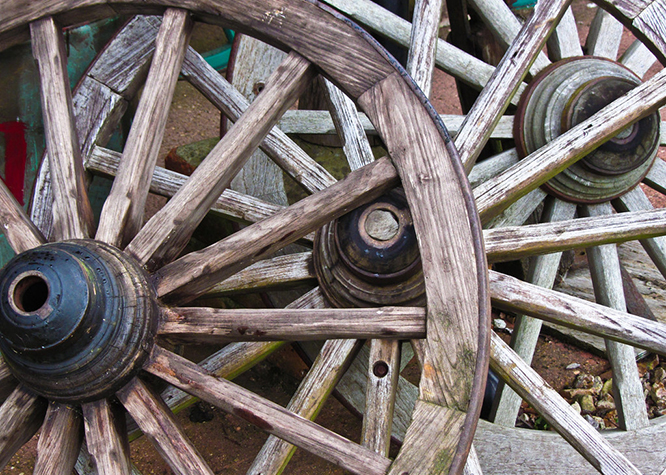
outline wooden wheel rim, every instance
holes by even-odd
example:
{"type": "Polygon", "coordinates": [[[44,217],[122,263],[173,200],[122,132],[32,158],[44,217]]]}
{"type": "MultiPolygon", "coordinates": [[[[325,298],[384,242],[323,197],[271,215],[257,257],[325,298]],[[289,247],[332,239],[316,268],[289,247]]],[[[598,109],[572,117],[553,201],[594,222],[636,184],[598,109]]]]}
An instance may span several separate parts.
{"type": "MultiPolygon", "coordinates": [[[[56,26],[81,21],[82,15],[92,20],[117,13],[161,13],[166,7],[187,8],[198,18],[214,22],[225,22],[237,30],[251,33],[293,52],[292,64],[311,59],[332,80],[339,85],[364,108],[379,130],[392,131],[382,136],[403,178],[409,202],[418,198],[412,187],[418,187],[423,197],[457,196],[457,204],[439,217],[430,210],[415,218],[415,229],[434,229],[452,242],[451,250],[444,251],[435,244],[443,238],[420,239],[421,252],[440,269],[429,275],[428,294],[438,289],[430,298],[429,305],[433,318],[429,324],[438,338],[455,340],[458,336],[442,332],[443,326],[457,320],[463,325],[462,333],[467,335],[459,345],[455,366],[470,378],[443,378],[438,366],[451,359],[440,344],[425,343],[425,363],[432,373],[425,374],[421,399],[427,410],[420,418],[427,417],[440,407],[451,408],[448,414],[454,422],[451,434],[438,434],[446,444],[441,455],[429,450],[428,457],[406,457],[391,470],[415,469],[432,464],[437,457],[439,470],[449,466],[456,473],[461,471],[469,448],[480,408],[481,392],[485,379],[488,311],[487,281],[479,224],[469,189],[446,131],[423,96],[400,68],[391,61],[368,35],[347,20],[311,2],[276,2],[268,8],[263,4],[239,5],[233,2],[217,2],[167,5],[159,2],[136,9],[132,5],[110,2],[81,2],[63,11],[58,3],[31,11],[19,1],[8,7],[8,14],[0,25],[0,44],[7,46],[25,38],[27,24],[33,22],[32,35],[57,34],[56,26]],[[346,39],[338,43],[345,46],[334,55],[312,38],[318,35],[311,19],[316,17],[323,18],[318,27],[327,31],[326,35],[346,39]],[[403,145],[416,137],[427,137],[428,149],[439,151],[440,160],[435,167],[417,147],[403,145]],[[420,124],[413,131],[412,126],[396,131],[389,111],[407,107],[407,124],[420,124]],[[360,67],[348,67],[349,62],[361,60],[360,67]],[[470,260],[466,265],[453,264],[461,259],[470,260]],[[446,280],[453,293],[444,290],[446,280]]],[[[159,296],[172,302],[191,298],[179,292],[179,285],[168,284],[170,271],[163,264],[171,259],[139,256],[141,247],[131,241],[129,253],[156,270],[151,277],[159,296]]],[[[61,237],[85,237],[92,230],[85,205],[85,194],[77,184],[84,208],[56,214],[56,233],[61,237]]],[[[99,417],[107,417],[109,410],[103,401],[85,404],[83,409],[88,437],[107,426],[99,417]]],[[[136,407],[137,399],[151,400],[141,382],[133,382],[118,393],[126,408],[136,407]]],[[[104,229],[104,216],[98,235],[123,248],[133,237],[109,237],[115,232],[104,229]]],[[[146,366],[146,370],[158,373],[165,363],[159,350],[155,349],[146,366]]],[[[187,18],[176,10],[168,10],[169,20],[186,32],[187,18]]],[[[416,427],[414,439],[405,443],[406,452],[419,445],[421,427],[416,427]]],[[[266,428],[267,423],[252,415],[251,420],[266,428]]],[[[88,441],[94,453],[97,449],[94,437],[88,441]]],[[[40,233],[28,227],[31,235],[39,239],[40,233]]],[[[177,465],[178,454],[166,458],[177,465]]],[[[204,284],[193,292],[198,293],[210,284],[204,284]]],[[[76,182],[84,176],[75,170],[76,182]]],[[[57,124],[63,121],[62,117],[50,123],[57,124]]],[[[431,207],[442,208],[433,201],[431,207]]]]}

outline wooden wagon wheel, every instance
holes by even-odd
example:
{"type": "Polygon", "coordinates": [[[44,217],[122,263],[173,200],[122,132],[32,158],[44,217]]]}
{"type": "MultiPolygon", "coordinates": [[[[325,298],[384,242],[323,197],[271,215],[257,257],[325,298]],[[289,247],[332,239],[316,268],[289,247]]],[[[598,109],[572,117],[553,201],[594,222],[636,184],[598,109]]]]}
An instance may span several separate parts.
{"type": "MultiPolygon", "coordinates": [[[[127,411],[177,473],[213,473],[145,379],[148,373],[356,473],[461,472],[474,434],[487,362],[488,294],[480,228],[464,175],[447,134],[422,95],[367,34],[333,12],[309,1],[215,2],[77,2],[38,4],[16,1],[4,5],[0,31],[2,49],[30,37],[41,80],[50,179],[39,183],[33,224],[3,186],[2,225],[17,256],[2,271],[2,389],[0,457],[2,464],[41,427],[35,473],[67,473],[72,469],[83,438],[99,473],[130,473],[126,433],[118,411],[127,411]],[[426,280],[427,307],[387,307],[364,309],[320,309],[316,291],[280,311],[231,311],[193,306],[192,302],[220,282],[361,205],[378,199],[401,183],[412,213],[407,228],[415,228],[426,280]],[[275,345],[275,340],[336,338],[322,354],[323,363],[331,365],[355,352],[357,338],[423,338],[421,391],[403,449],[393,462],[386,455],[391,419],[381,411],[368,420],[363,446],[353,443],[228,381],[211,376],[208,370],[163,348],[162,338],[185,342],[241,342],[225,347],[221,373],[229,375],[275,345]],[[111,126],[97,117],[117,117],[122,112],[123,92],[135,88],[120,58],[103,71],[88,73],[84,102],[73,101],[67,82],[65,47],[61,26],[121,14],[163,14],[154,48],[135,50],[137,61],[153,56],[136,115],[117,169],[114,185],[96,225],[88,199],[82,156],[90,161],[94,155],[108,170],[119,157],[96,146],[111,126]],[[356,100],[380,131],[390,155],[360,168],[337,184],[272,127],[318,71],[356,100]],[[167,205],[143,225],[144,206],[149,189],[156,181],[155,162],[173,89],[180,71],[237,122],[190,179],[180,186],[176,178],[162,186],[179,188],[167,205]],[[260,37],[290,52],[249,108],[187,45],[193,17],[260,37]],[[247,156],[259,145],[271,150],[276,160],[313,195],[281,210],[237,194],[222,193],[247,156]],[[179,256],[195,227],[212,206],[258,222],[200,252],[179,256]],[[53,207],[48,204],[48,187],[53,189],[53,207]],[[52,208],[52,230],[45,218],[52,208]]],[[[376,364],[373,373],[378,380],[392,380],[393,364],[388,356],[376,364]]],[[[369,405],[390,408],[393,390],[370,396],[369,405]]]]}

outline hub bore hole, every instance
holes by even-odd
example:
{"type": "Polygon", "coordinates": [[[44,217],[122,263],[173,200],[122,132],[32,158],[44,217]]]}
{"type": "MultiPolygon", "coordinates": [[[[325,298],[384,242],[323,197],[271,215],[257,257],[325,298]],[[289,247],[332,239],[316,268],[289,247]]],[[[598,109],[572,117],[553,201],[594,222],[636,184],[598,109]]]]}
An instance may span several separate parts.
{"type": "Polygon", "coordinates": [[[45,305],[48,300],[49,294],[49,288],[47,283],[44,278],[38,275],[27,275],[17,282],[14,288],[13,300],[16,307],[23,312],[28,313],[32,313],[38,311],[45,305]]]}
{"type": "Polygon", "coordinates": [[[387,241],[395,237],[399,230],[399,220],[392,212],[382,209],[378,209],[371,212],[367,217],[365,224],[365,232],[371,237],[379,241],[387,241]]]}
{"type": "Polygon", "coordinates": [[[373,369],[373,373],[376,377],[381,378],[387,376],[389,372],[389,368],[388,364],[384,361],[379,361],[374,364],[373,369]]]}

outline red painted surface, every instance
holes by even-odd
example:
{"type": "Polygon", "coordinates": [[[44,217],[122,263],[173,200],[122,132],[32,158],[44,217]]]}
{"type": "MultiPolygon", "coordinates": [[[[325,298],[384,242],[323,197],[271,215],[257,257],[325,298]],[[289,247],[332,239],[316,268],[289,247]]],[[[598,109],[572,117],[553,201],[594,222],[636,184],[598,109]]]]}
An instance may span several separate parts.
{"type": "Polygon", "coordinates": [[[27,156],[27,148],[25,136],[26,125],[19,121],[0,123],[0,133],[4,133],[5,139],[5,176],[4,180],[7,186],[17,200],[22,206],[24,203],[24,192],[25,172],[27,156]]]}

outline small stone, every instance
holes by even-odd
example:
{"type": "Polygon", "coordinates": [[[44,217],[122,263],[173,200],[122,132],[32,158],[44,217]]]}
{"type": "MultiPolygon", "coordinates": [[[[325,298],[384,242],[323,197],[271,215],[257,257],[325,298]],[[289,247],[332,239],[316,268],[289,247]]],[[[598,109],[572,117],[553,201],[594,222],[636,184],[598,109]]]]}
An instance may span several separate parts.
{"type": "Polygon", "coordinates": [[[575,389],[577,388],[572,389],[570,388],[562,390],[562,394],[567,398],[573,400],[577,400],[584,396],[591,395],[589,396],[595,395],[591,389],[575,389]]]}
{"type": "Polygon", "coordinates": [[[586,373],[582,373],[577,376],[574,382],[573,387],[579,389],[590,389],[593,387],[595,380],[594,376],[586,373]]]}
{"type": "Polygon", "coordinates": [[[497,330],[502,330],[506,329],[507,325],[505,321],[501,319],[497,318],[498,319],[493,319],[493,328],[497,330]]]}
{"type": "Polygon", "coordinates": [[[662,367],[657,367],[654,372],[653,381],[656,382],[660,382],[666,380],[666,370],[662,367]]]}
{"type": "Polygon", "coordinates": [[[567,365],[565,369],[568,370],[572,370],[580,368],[582,366],[578,363],[572,363],[568,365],[567,365]]]}
{"type": "Polygon", "coordinates": [[[657,382],[653,384],[651,389],[649,393],[651,399],[658,405],[666,405],[666,388],[663,382],[657,382]]]}
{"type": "Polygon", "coordinates": [[[598,412],[603,413],[605,413],[615,409],[615,404],[610,395],[607,396],[607,397],[597,402],[596,408],[598,412]]]}
{"type": "Polygon", "coordinates": [[[581,407],[579,403],[577,402],[573,402],[575,403],[571,404],[571,406],[579,415],[581,412],[581,407]]]}
{"type": "Polygon", "coordinates": [[[581,397],[578,401],[583,412],[594,412],[596,409],[593,396],[589,395],[586,395],[581,397]]]}
{"type": "Polygon", "coordinates": [[[595,376],[593,380],[592,389],[594,393],[598,395],[602,391],[603,387],[603,382],[599,376],[595,376]]]}
{"type": "Polygon", "coordinates": [[[583,416],[585,420],[597,430],[601,429],[600,428],[600,425],[597,420],[588,414],[587,414],[583,416]]]}
{"type": "Polygon", "coordinates": [[[598,425],[598,430],[602,430],[606,429],[606,425],[603,419],[603,418],[596,416],[592,416],[592,418],[598,425]]]}
{"type": "Polygon", "coordinates": [[[612,378],[604,382],[600,393],[602,397],[608,394],[612,394],[612,388],[613,382],[612,378]]]}

